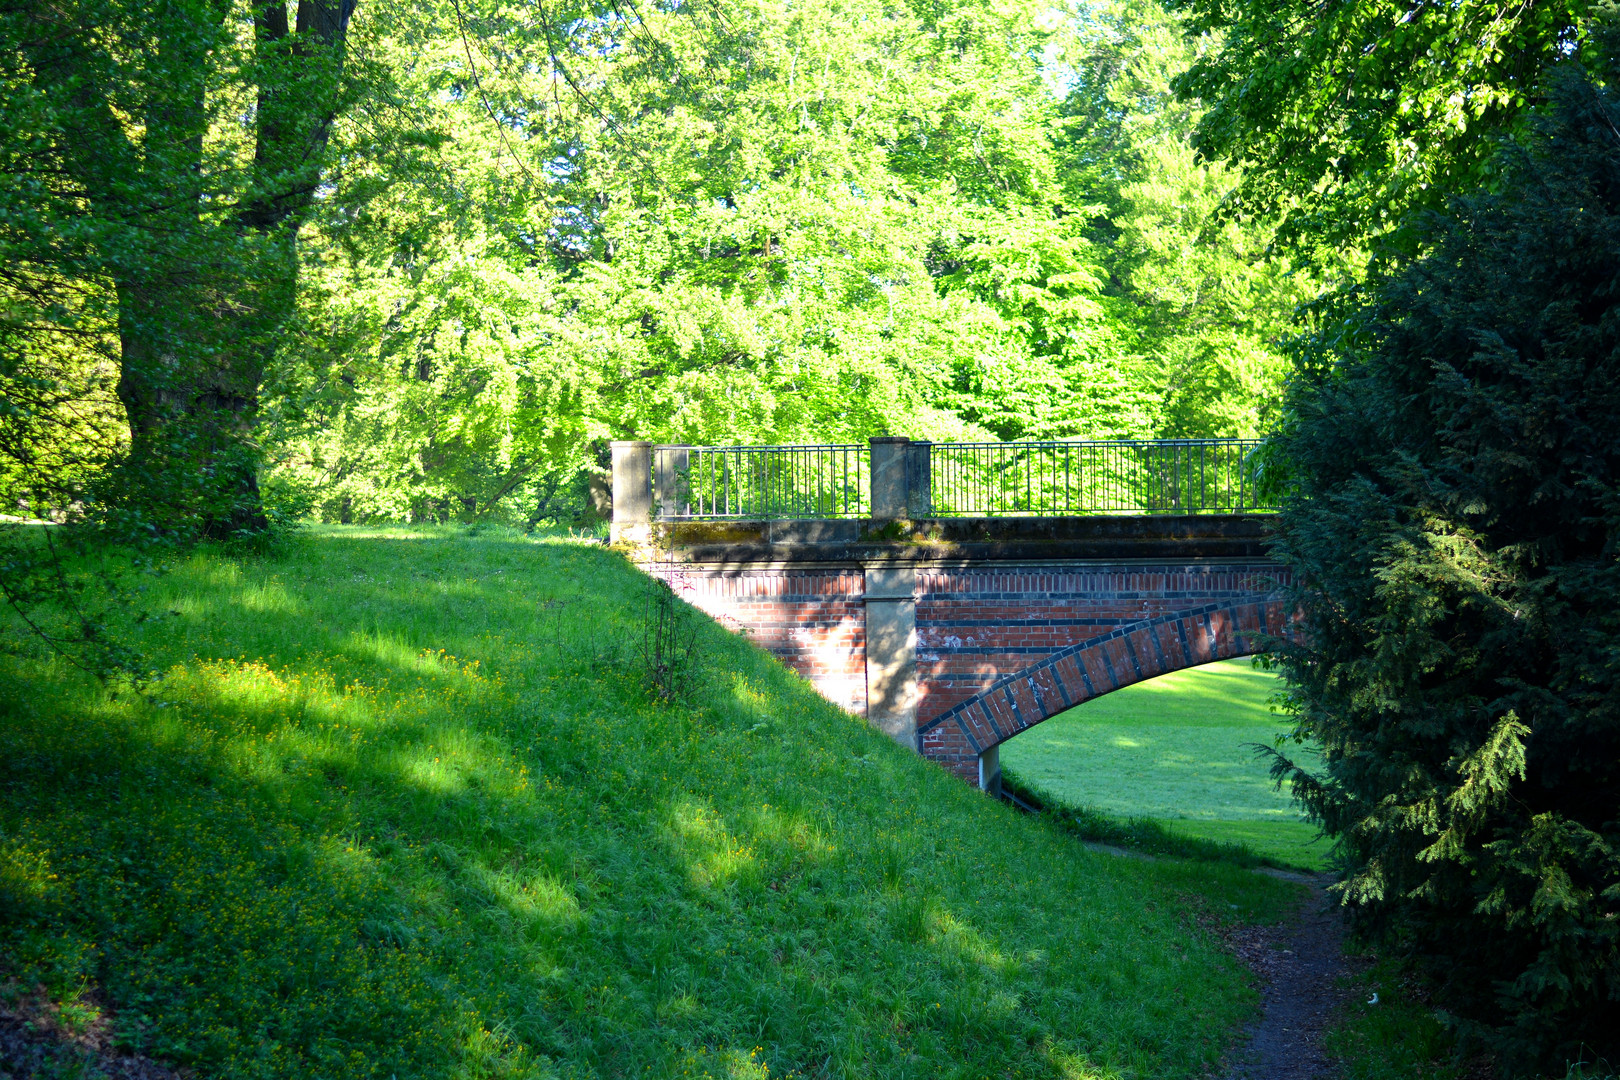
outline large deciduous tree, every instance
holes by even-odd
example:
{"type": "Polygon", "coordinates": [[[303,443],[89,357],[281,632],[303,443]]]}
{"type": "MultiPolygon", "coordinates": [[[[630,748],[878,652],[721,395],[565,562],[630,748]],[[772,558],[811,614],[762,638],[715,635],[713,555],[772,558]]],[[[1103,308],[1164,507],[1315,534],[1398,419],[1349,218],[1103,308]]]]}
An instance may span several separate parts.
{"type": "MultiPolygon", "coordinates": [[[[116,337],[117,393],[129,426],[129,452],[119,498],[149,503],[167,528],[221,534],[262,525],[252,440],[260,386],[296,299],[297,237],[321,185],[329,130],[344,101],[344,46],[355,0],[264,0],[245,6],[226,0],[63,0],[0,6],[0,54],[4,55],[7,178],[29,218],[29,232],[9,235],[8,263],[33,269],[21,277],[99,295],[99,311],[116,337]]],[[[34,308],[33,329],[67,329],[63,306],[44,288],[10,294],[11,305],[34,308]]]]}
{"type": "MultiPolygon", "coordinates": [[[[1266,221],[1209,223],[1236,174],[1194,162],[1185,137],[1197,112],[1175,101],[1167,82],[1193,50],[1156,0],[1096,4],[1065,12],[1039,2],[803,5],[764,0],[722,5],[529,4],[466,0],[389,13],[386,44],[401,81],[445,138],[415,184],[395,184],[363,213],[316,216],[303,308],[330,344],[277,375],[273,442],[275,482],[305,487],[332,517],[549,515],[599,440],[632,436],[697,442],[850,441],[886,431],[938,438],[1254,435],[1287,367],[1275,345],[1301,285],[1268,251],[1266,221]]],[[[370,183],[368,163],[344,183],[370,183]]]]}
{"type": "Polygon", "coordinates": [[[1327,249],[1380,236],[1409,251],[1416,239],[1402,232],[1413,210],[1441,208],[1449,198],[1490,180],[1493,138],[1511,132],[1548,91],[1548,75],[1557,62],[1588,47],[1592,0],[1326,0],[1174,0],[1171,5],[1188,13],[1190,30],[1209,35],[1209,47],[1177,82],[1180,91],[1205,103],[1195,142],[1206,156],[1232,162],[1246,171],[1235,205],[1267,212],[1292,211],[1286,234],[1302,246],[1327,249]]]}

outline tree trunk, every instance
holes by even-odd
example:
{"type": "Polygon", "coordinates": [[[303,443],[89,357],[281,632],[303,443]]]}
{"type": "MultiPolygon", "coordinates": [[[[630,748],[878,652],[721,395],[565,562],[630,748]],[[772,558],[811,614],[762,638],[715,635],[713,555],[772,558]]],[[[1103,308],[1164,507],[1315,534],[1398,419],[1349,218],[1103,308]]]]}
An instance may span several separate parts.
{"type": "Polygon", "coordinates": [[[270,327],[230,305],[222,311],[214,292],[166,280],[154,273],[139,280],[128,274],[118,281],[121,365],[117,390],[130,427],[131,451],[124,468],[123,487],[177,535],[191,534],[220,539],[260,531],[268,526],[259,495],[254,433],[265,349],[259,340],[270,327]]]}
{"type": "Polygon", "coordinates": [[[296,19],[289,19],[288,0],[261,0],[254,6],[254,62],[243,75],[257,91],[253,162],[246,190],[210,175],[203,145],[209,122],[206,94],[214,51],[230,37],[227,0],[162,0],[122,30],[147,44],[147,63],[138,69],[106,50],[92,19],[70,8],[45,19],[29,59],[38,86],[68,104],[59,135],[63,162],[101,221],[113,224],[102,269],[116,285],[121,359],[118,393],[130,424],[131,452],[115,499],[149,506],[139,519],[218,537],[263,529],[267,524],[259,495],[254,437],[260,385],[297,298],[297,230],[307,218],[321,175],[322,152],[342,100],[343,49],[356,0],[297,0],[296,19]],[[142,99],[138,129],[114,109],[142,99]],[[224,220],[205,212],[234,202],[241,209],[224,220]]]}

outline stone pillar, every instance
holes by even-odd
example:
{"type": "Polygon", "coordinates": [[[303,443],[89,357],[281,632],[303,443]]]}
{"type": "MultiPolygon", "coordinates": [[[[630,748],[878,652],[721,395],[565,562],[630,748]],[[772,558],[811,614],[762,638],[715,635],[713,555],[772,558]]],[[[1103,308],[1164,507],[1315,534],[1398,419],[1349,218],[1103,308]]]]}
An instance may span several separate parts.
{"type": "Polygon", "coordinates": [[[910,444],[908,458],[908,479],[907,516],[912,519],[932,517],[931,449],[933,444],[927,441],[917,441],[910,444]]]}
{"type": "Polygon", "coordinates": [[[611,443],[613,484],[612,515],[610,538],[612,543],[628,542],[635,544],[645,543],[650,537],[650,522],[652,507],[651,469],[652,443],[645,441],[615,441],[611,443]]]}
{"type": "Polygon", "coordinates": [[[916,718],[919,689],[916,668],[915,570],[910,567],[868,567],[865,572],[865,593],[867,705],[867,721],[910,749],[919,750],[916,718]]]}
{"type": "Polygon", "coordinates": [[[684,446],[652,447],[653,489],[653,511],[659,521],[685,517],[690,513],[690,486],[689,471],[690,449],[684,446]]]}
{"type": "Polygon", "coordinates": [[[980,789],[995,797],[1000,797],[1002,790],[1002,777],[999,759],[999,744],[989,747],[978,756],[978,776],[980,789]]]}
{"type": "Polygon", "coordinates": [[[905,437],[875,437],[870,440],[871,496],[871,516],[874,521],[887,521],[908,517],[908,494],[910,474],[910,439],[905,437]]]}

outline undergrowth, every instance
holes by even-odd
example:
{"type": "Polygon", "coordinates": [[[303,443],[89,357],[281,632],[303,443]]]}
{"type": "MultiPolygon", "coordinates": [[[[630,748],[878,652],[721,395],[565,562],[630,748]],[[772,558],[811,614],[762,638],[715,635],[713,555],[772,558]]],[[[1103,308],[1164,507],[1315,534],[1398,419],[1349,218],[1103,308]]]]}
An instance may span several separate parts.
{"type": "MultiPolygon", "coordinates": [[[[1526,1075],[1503,1070],[1497,1057],[1481,1049],[1478,1042],[1459,1038],[1445,1011],[1438,1006],[1431,983],[1400,960],[1357,950],[1362,963],[1341,983],[1349,992],[1347,1003],[1337,1011],[1322,1042],[1342,1080],[1495,1080],[1504,1075],[1526,1075]]],[[[1617,1080],[1614,1068],[1588,1052],[1547,1072],[1533,1074],[1537,1080],[1617,1080]]]]}
{"type": "Polygon", "coordinates": [[[1324,1040],[1324,1049],[1335,1060],[1343,1080],[1466,1080],[1472,1071],[1483,1079],[1495,1075],[1492,1068],[1470,1070],[1456,1053],[1455,1041],[1438,1016],[1421,986],[1397,964],[1387,960],[1373,963],[1345,979],[1352,993],[1348,1004],[1341,1009],[1324,1040]]]}
{"type": "Polygon", "coordinates": [[[1292,888],[1228,863],[1120,860],[1090,853],[1060,828],[993,802],[840,711],[756,647],[704,620],[694,639],[702,677],[670,702],[637,671],[645,579],[611,550],[493,530],[324,528],[290,540],[270,558],[201,552],[151,584],[153,607],[173,614],[138,625],[133,641],[158,673],[142,694],[109,690],[8,628],[0,655],[0,949],[18,986],[42,986],[55,1002],[106,1001],[120,1044],[213,1077],[1187,1077],[1206,1074],[1258,1001],[1246,976],[1195,919],[1195,905],[1241,920],[1281,918],[1292,888]]]}

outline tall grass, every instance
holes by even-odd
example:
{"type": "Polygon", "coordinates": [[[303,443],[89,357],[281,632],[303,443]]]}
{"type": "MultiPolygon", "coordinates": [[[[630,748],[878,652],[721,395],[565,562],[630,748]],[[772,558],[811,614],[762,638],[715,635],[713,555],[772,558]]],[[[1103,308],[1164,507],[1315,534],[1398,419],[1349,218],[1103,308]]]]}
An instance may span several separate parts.
{"type": "Polygon", "coordinates": [[[155,608],[174,614],[142,624],[138,643],[163,672],[145,696],[101,689],[8,630],[0,678],[0,986],[44,985],[57,1000],[82,1000],[93,987],[115,1008],[120,1041],[213,1077],[306,1077],[1185,1077],[1205,1073],[1257,1001],[1245,977],[1192,917],[1277,918],[1293,898],[1288,886],[1221,864],[1139,863],[1093,855],[1054,827],[994,803],[841,712],[756,647],[705,622],[696,641],[704,672],[684,699],[664,703],[648,692],[635,660],[645,580],[618,555],[593,545],[449,528],[317,529],[274,558],[195,555],[153,586],[155,608]]]}

